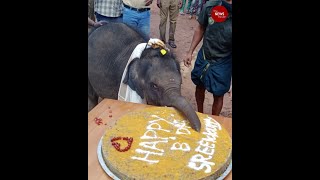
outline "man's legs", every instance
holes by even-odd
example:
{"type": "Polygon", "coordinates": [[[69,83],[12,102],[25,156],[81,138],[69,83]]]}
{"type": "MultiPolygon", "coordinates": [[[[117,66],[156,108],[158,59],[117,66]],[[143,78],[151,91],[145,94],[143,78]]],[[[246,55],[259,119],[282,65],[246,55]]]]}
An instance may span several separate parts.
{"type": "Polygon", "coordinates": [[[203,113],[203,106],[205,95],[205,87],[202,85],[197,85],[196,87],[195,96],[198,109],[198,113],[199,112],[203,113]]]}
{"type": "Polygon", "coordinates": [[[213,100],[212,111],[212,115],[216,115],[219,116],[223,106],[223,97],[225,96],[217,96],[213,95],[214,99],[213,100]]]}
{"type": "MultiPolygon", "coordinates": [[[[195,96],[198,109],[198,113],[199,112],[203,113],[203,107],[205,96],[205,87],[202,85],[197,85],[196,87],[195,96]]],[[[223,105],[223,97],[225,96],[217,96],[213,95],[214,99],[213,100],[212,111],[212,115],[216,115],[219,116],[221,112],[223,105]]]]}
{"type": "MultiPolygon", "coordinates": [[[[198,113],[199,112],[203,113],[203,105],[205,97],[205,87],[202,85],[197,85],[196,87],[195,96],[198,109],[198,113]]],[[[213,95],[214,99],[213,100],[212,111],[212,115],[216,115],[219,116],[221,112],[223,105],[223,97],[225,96],[217,96],[213,95]]]]}
{"type": "Polygon", "coordinates": [[[231,98],[232,98],[232,80],[231,78],[230,88],[228,92],[231,98]]]}
{"type": "Polygon", "coordinates": [[[160,40],[162,40],[165,44],[166,42],[166,36],[165,38],[166,32],[166,28],[167,20],[169,9],[169,1],[167,0],[163,0],[162,2],[161,0],[160,16],[160,22],[159,26],[160,36],[160,40]]]}
{"type": "Polygon", "coordinates": [[[178,15],[179,14],[178,1],[174,0],[171,0],[171,1],[169,9],[170,22],[169,31],[169,44],[172,48],[176,48],[177,47],[174,42],[175,40],[174,38],[176,26],[178,15]]]}
{"type": "Polygon", "coordinates": [[[149,37],[150,35],[150,9],[149,11],[141,12],[140,15],[141,16],[138,23],[138,27],[141,31],[143,33],[149,37]]]}
{"type": "Polygon", "coordinates": [[[137,12],[136,11],[125,8],[123,8],[123,23],[127,24],[127,25],[135,28],[139,28],[138,27],[137,12]]]}

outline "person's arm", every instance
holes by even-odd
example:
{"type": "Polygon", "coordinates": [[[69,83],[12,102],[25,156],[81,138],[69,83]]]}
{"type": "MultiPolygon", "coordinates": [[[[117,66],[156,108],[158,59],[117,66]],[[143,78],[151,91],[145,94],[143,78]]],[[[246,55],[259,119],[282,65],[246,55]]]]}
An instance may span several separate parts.
{"type": "Polygon", "coordinates": [[[88,17],[88,25],[93,26],[94,26],[95,22],[88,17]]]}
{"type": "Polygon", "coordinates": [[[88,25],[92,26],[93,27],[97,27],[103,25],[101,22],[95,22],[91,19],[88,17],[88,25]]]}
{"type": "Polygon", "coordinates": [[[186,53],[186,55],[184,59],[184,64],[186,67],[190,67],[192,59],[192,56],[193,52],[199,43],[202,39],[205,31],[205,27],[203,26],[198,22],[198,24],[194,32],[194,33],[191,45],[189,49],[186,53]]]}

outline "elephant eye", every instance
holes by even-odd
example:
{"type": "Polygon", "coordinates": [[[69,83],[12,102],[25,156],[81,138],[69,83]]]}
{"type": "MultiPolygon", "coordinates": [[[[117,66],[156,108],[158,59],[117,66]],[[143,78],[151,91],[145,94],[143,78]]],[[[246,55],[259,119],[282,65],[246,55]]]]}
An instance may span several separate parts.
{"type": "Polygon", "coordinates": [[[151,86],[152,88],[157,89],[158,87],[156,84],[152,83],[151,86]]]}

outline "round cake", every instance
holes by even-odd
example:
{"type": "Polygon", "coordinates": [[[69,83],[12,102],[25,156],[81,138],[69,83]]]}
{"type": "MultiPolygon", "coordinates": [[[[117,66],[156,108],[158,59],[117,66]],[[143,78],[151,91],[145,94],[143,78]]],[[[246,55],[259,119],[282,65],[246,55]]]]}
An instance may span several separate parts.
{"type": "Polygon", "coordinates": [[[152,107],[126,114],[120,118],[112,128],[107,130],[102,139],[102,155],[105,162],[110,171],[121,179],[134,179],[138,180],[161,179],[179,179],[183,180],[214,179],[218,178],[227,168],[231,161],[232,142],[229,134],[216,120],[209,116],[201,113],[196,112],[201,122],[201,131],[197,132],[190,127],[188,122],[180,112],[170,107],[152,107]]]}

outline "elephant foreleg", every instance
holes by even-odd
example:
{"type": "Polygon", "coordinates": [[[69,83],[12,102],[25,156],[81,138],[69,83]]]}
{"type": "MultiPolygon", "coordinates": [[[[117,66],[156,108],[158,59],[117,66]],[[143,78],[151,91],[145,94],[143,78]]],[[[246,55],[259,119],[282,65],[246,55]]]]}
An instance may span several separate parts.
{"type": "Polygon", "coordinates": [[[92,110],[98,103],[99,96],[96,93],[90,83],[88,79],[88,112],[92,110]]]}

